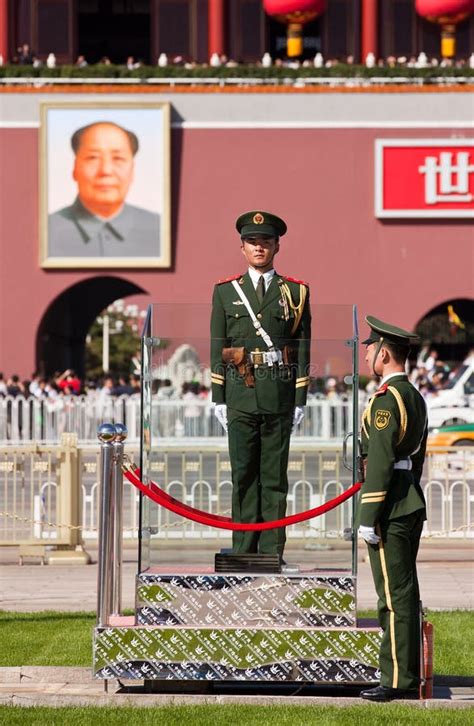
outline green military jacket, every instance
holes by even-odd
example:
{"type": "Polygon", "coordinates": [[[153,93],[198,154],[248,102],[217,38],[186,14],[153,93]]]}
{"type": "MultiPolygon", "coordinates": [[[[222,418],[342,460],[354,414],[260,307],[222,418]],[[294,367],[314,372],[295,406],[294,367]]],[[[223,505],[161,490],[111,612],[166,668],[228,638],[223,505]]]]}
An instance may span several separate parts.
{"type": "Polygon", "coordinates": [[[311,324],[309,289],[305,283],[275,273],[260,305],[252,281],[248,273],[220,282],[214,287],[211,321],[211,366],[212,398],[215,403],[226,403],[229,407],[248,413],[282,413],[290,411],[296,405],[305,405],[310,380],[309,375],[311,324]],[[274,347],[281,350],[287,345],[292,351],[292,365],[277,366],[259,365],[254,371],[255,387],[248,387],[235,365],[226,365],[223,360],[223,348],[243,348],[247,351],[268,350],[249,313],[232,284],[233,279],[237,280],[262,326],[272,340],[274,347]]]}
{"type": "Polygon", "coordinates": [[[426,448],[427,428],[427,416],[425,403],[421,395],[408,380],[406,375],[402,373],[389,379],[371,398],[362,418],[361,440],[362,454],[366,462],[366,476],[360,492],[356,521],[356,525],[374,526],[380,521],[393,519],[425,508],[426,504],[420,483],[426,448]],[[393,469],[395,462],[411,457],[412,470],[393,469]]]}

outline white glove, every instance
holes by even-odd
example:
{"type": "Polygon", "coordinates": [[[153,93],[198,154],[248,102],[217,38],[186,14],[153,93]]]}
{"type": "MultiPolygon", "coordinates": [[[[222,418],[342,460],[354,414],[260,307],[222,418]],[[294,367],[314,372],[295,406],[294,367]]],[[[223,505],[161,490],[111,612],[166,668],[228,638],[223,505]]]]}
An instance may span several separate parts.
{"type": "Polygon", "coordinates": [[[373,527],[365,526],[361,525],[358,530],[358,534],[369,544],[375,545],[379,543],[381,538],[375,533],[375,528],[373,527]]]}
{"type": "Polygon", "coordinates": [[[228,431],[227,418],[227,404],[216,404],[214,409],[215,415],[217,419],[223,428],[226,433],[228,431]]]}
{"type": "Polygon", "coordinates": [[[305,415],[305,413],[304,406],[295,406],[293,418],[292,429],[293,433],[296,429],[301,423],[305,415]]]}

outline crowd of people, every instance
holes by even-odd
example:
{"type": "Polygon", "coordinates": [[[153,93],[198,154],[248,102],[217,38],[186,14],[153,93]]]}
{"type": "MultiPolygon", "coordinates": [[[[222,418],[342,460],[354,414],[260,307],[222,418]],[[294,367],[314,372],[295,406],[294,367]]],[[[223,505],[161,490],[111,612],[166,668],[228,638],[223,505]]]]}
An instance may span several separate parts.
{"type": "MultiPolygon", "coordinates": [[[[85,395],[96,399],[102,398],[139,395],[141,389],[140,376],[136,374],[107,374],[98,379],[89,378],[81,379],[71,368],[48,377],[44,377],[36,371],[29,379],[22,379],[16,374],[6,377],[0,371],[0,397],[15,397],[19,396],[55,400],[59,397],[85,395]]],[[[425,398],[435,395],[447,385],[457,370],[457,364],[453,365],[441,360],[438,351],[434,348],[426,346],[420,350],[415,362],[408,370],[410,380],[425,398]]],[[[201,383],[194,381],[177,384],[168,379],[158,379],[153,381],[152,393],[159,400],[185,400],[192,406],[192,401],[210,401],[210,389],[201,383]]],[[[343,376],[327,376],[319,378],[312,378],[309,390],[309,397],[341,398],[349,392],[343,376]]],[[[367,383],[363,378],[365,391],[369,396],[378,388],[378,380],[372,376],[367,383]]],[[[474,349],[471,349],[462,362],[466,364],[474,363],[474,349]]]]}
{"type": "MultiPolygon", "coordinates": [[[[373,54],[369,54],[362,64],[370,68],[438,68],[453,67],[458,69],[469,68],[474,68],[474,53],[468,58],[460,58],[454,59],[433,57],[429,58],[422,52],[417,56],[398,56],[391,55],[385,58],[376,58],[373,54]]],[[[265,67],[273,66],[277,68],[287,67],[293,69],[314,67],[319,68],[331,68],[338,65],[356,65],[356,58],[352,55],[341,57],[324,58],[321,53],[316,53],[314,58],[302,60],[292,59],[272,58],[269,53],[265,53],[261,60],[257,60],[253,65],[265,67]]],[[[226,55],[213,54],[208,63],[199,63],[179,55],[171,56],[161,53],[156,64],[163,67],[170,66],[180,66],[190,70],[197,68],[214,67],[223,67],[234,68],[240,65],[247,65],[243,61],[230,58],[226,55]]],[[[43,66],[54,67],[58,64],[54,53],[50,53],[44,62],[32,49],[29,44],[25,43],[18,48],[11,60],[11,64],[26,65],[31,65],[36,68],[43,66]]],[[[148,64],[144,60],[130,55],[125,61],[116,64],[126,66],[128,70],[134,70],[148,64]]],[[[85,68],[96,63],[89,63],[84,54],[78,54],[74,65],[79,68],[85,68]]],[[[105,54],[99,60],[97,65],[112,65],[112,60],[105,54]]]]}
{"type": "MultiPolygon", "coordinates": [[[[89,378],[81,379],[73,369],[68,369],[61,373],[57,372],[49,377],[45,377],[36,372],[28,379],[22,379],[16,374],[6,377],[0,371],[0,397],[33,397],[43,400],[47,399],[54,400],[64,396],[76,396],[83,395],[95,398],[101,398],[139,395],[141,391],[140,375],[134,374],[105,375],[98,379],[89,378]]],[[[186,382],[181,385],[174,385],[170,379],[158,379],[153,381],[152,392],[158,400],[176,400],[181,399],[192,402],[194,400],[210,400],[210,389],[196,381],[186,382]]]]}
{"type": "MultiPolygon", "coordinates": [[[[53,376],[45,377],[35,372],[30,379],[21,379],[16,373],[6,378],[0,371],[0,397],[10,396],[14,398],[18,396],[55,400],[60,397],[85,395],[93,398],[114,396],[114,397],[135,395],[141,393],[140,375],[106,375],[98,379],[87,378],[83,380],[70,368],[61,373],[57,371],[53,376]]],[[[169,379],[157,379],[153,381],[152,392],[157,400],[183,400],[192,405],[192,401],[210,401],[210,389],[197,381],[191,381],[176,385],[169,379]]],[[[310,396],[324,396],[335,398],[345,395],[348,389],[343,377],[312,378],[309,392],[310,396]]]]}
{"type": "MultiPolygon", "coordinates": [[[[458,363],[452,364],[441,360],[439,353],[435,348],[428,346],[424,346],[419,352],[415,362],[407,370],[410,382],[418,389],[425,399],[429,399],[438,395],[439,391],[446,387],[455,375],[459,365],[458,363]]],[[[379,385],[375,377],[370,380],[365,389],[368,394],[373,393],[379,385]]],[[[466,365],[474,364],[474,347],[467,354],[462,363],[466,365]]]]}
{"type": "Polygon", "coordinates": [[[53,400],[66,396],[90,395],[97,396],[112,396],[140,394],[140,376],[134,374],[113,376],[106,375],[100,379],[81,379],[71,368],[62,372],[57,372],[50,377],[46,377],[37,372],[33,373],[30,379],[22,379],[16,374],[6,378],[0,371],[0,397],[11,396],[35,397],[42,400],[47,399],[53,400]]]}
{"type": "MultiPolygon", "coordinates": [[[[141,394],[140,376],[134,373],[129,375],[105,375],[99,379],[81,378],[70,368],[47,378],[36,373],[25,380],[16,375],[6,377],[0,372],[0,438],[14,438],[19,436],[54,437],[63,431],[75,430],[84,439],[93,439],[99,421],[118,416],[133,423],[140,406],[141,394]]],[[[187,437],[222,435],[222,430],[212,414],[211,389],[197,381],[179,382],[168,379],[153,379],[151,392],[153,403],[151,409],[153,430],[165,437],[187,437]]],[[[328,425],[332,435],[337,436],[347,429],[351,392],[343,377],[330,375],[311,379],[308,394],[308,408],[305,427],[306,435],[321,435],[322,416],[329,415],[328,425]],[[320,409],[318,404],[329,404],[329,408],[320,409]]],[[[408,373],[411,381],[427,400],[436,396],[456,373],[458,366],[452,366],[441,360],[437,350],[433,348],[423,348],[408,373]]],[[[364,406],[369,396],[377,390],[380,380],[374,377],[361,376],[360,404],[364,406]]],[[[472,349],[462,363],[474,365],[474,349],[472,349]]]]}
{"type": "MultiPolygon", "coordinates": [[[[410,373],[410,380],[425,398],[429,398],[434,396],[449,383],[455,374],[458,366],[453,366],[440,359],[438,351],[436,349],[425,346],[420,352],[417,358],[416,364],[412,369],[410,373]]],[[[462,362],[464,365],[474,364],[474,347],[468,353],[462,362]]]]}

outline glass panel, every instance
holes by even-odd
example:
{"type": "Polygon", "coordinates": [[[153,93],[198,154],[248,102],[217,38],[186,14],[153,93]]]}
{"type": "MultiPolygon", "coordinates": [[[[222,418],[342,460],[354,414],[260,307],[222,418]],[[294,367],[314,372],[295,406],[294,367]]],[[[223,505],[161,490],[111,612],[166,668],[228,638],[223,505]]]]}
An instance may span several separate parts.
{"type": "MultiPolygon", "coordinates": [[[[211,305],[175,305],[150,306],[142,340],[143,396],[141,469],[144,483],[153,481],[163,490],[185,504],[203,511],[230,517],[232,502],[232,468],[227,436],[217,420],[211,399],[210,332],[211,305]]],[[[288,490],[286,514],[291,515],[327,502],[351,486],[354,476],[343,464],[343,438],[353,428],[354,335],[352,306],[311,306],[312,320],[312,338],[310,342],[309,388],[304,420],[292,435],[288,466],[288,490]]],[[[214,554],[232,548],[232,532],[196,523],[175,514],[144,498],[141,513],[141,570],[176,572],[214,572],[214,554]]],[[[284,560],[302,571],[331,572],[352,570],[352,544],[344,539],[344,530],[352,525],[352,504],[350,500],[326,514],[287,528],[284,560]]],[[[283,364],[272,366],[271,375],[277,379],[274,396],[281,400],[282,378],[292,387],[293,367],[283,364]]],[[[245,307],[236,298],[225,311],[235,325],[247,326],[245,307]]],[[[234,381],[239,374],[230,363],[226,373],[239,387],[238,402],[247,394],[244,378],[234,381]]],[[[260,389],[259,375],[268,376],[268,365],[262,372],[253,368],[256,396],[260,389]]],[[[273,330],[284,324],[285,310],[283,306],[274,313],[280,319],[272,322],[273,330]]],[[[277,349],[283,350],[284,338],[273,340],[277,349]]],[[[256,441],[255,467],[260,466],[258,455],[260,444],[256,441]]],[[[223,341],[213,341],[220,351],[227,343],[223,341]]],[[[273,397],[269,407],[278,406],[273,397]]],[[[284,418],[292,415],[293,404],[284,418]]],[[[233,454],[234,463],[242,451],[233,454]]],[[[298,370],[295,377],[304,378],[298,370]]],[[[262,341],[261,351],[267,351],[262,341]]]]}
{"type": "MultiPolygon", "coordinates": [[[[153,306],[149,306],[143,330],[141,342],[141,371],[142,375],[141,396],[140,451],[140,471],[145,473],[141,476],[144,482],[148,480],[150,470],[152,438],[151,434],[152,426],[152,387],[153,383],[152,362],[153,340],[151,336],[152,332],[152,322],[153,306]]],[[[139,545],[139,571],[149,568],[150,558],[150,548],[151,522],[152,516],[150,510],[151,501],[146,497],[140,497],[139,545]]]]}

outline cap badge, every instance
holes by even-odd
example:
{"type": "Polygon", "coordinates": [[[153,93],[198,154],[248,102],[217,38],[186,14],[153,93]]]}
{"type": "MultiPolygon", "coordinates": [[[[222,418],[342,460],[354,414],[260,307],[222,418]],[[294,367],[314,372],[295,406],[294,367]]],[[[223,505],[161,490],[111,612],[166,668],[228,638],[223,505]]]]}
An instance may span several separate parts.
{"type": "Polygon", "coordinates": [[[256,213],[253,218],[253,222],[258,225],[263,224],[265,220],[264,221],[264,216],[260,213],[256,213]]]}

